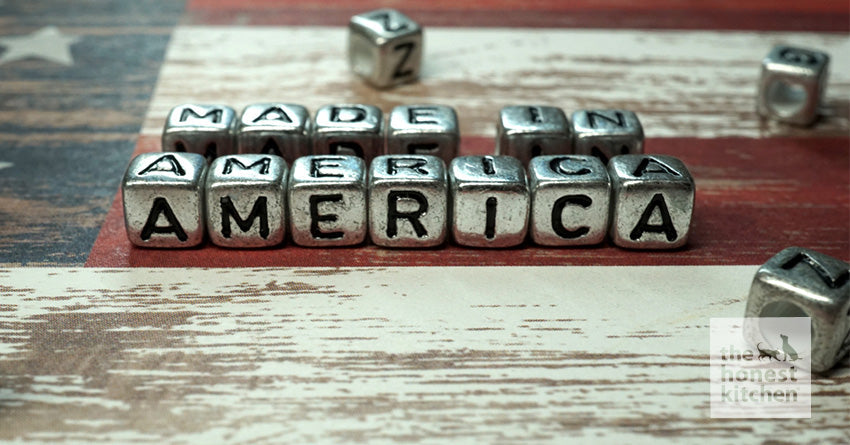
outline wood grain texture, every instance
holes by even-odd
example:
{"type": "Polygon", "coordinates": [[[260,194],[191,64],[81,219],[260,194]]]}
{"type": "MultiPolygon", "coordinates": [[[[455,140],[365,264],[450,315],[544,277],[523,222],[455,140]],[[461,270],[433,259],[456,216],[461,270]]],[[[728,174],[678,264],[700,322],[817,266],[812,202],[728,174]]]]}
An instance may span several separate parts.
{"type": "Polygon", "coordinates": [[[732,33],[675,31],[438,28],[426,31],[421,82],[381,92],[366,86],[348,71],[344,28],[298,27],[213,27],[191,26],[176,29],[142,132],[159,135],[169,109],[185,102],[224,103],[240,108],[249,103],[280,100],[302,104],[312,110],[329,103],[373,103],[387,112],[397,104],[433,103],[450,105],[457,108],[462,135],[493,136],[497,113],[505,105],[531,103],[558,106],[569,112],[585,108],[626,108],[637,112],[649,137],[686,137],[845,136],[850,128],[850,59],[838,55],[850,53],[850,38],[843,34],[772,33],[732,33]],[[813,129],[798,129],[763,121],[755,114],[755,96],[761,60],[773,45],[782,41],[834,53],[824,119],[813,129]]]}
{"type": "Polygon", "coordinates": [[[112,441],[126,443],[322,443],[341,442],[384,443],[563,443],[569,441],[615,443],[693,442],[710,438],[712,443],[759,442],[791,437],[796,442],[848,440],[850,373],[847,363],[813,383],[812,419],[768,420],[709,419],[708,392],[708,326],[710,318],[741,316],[754,266],[731,267],[275,269],[10,269],[0,271],[3,299],[0,321],[0,439],[36,443],[112,441]]]}

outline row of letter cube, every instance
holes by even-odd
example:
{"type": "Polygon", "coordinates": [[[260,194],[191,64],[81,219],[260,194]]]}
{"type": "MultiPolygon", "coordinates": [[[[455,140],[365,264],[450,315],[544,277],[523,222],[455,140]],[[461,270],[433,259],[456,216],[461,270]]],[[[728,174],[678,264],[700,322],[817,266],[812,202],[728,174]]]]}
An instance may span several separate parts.
{"type": "MultiPolygon", "coordinates": [[[[290,163],[299,157],[314,154],[351,155],[363,158],[368,162],[381,154],[424,154],[438,156],[448,163],[456,156],[460,138],[457,114],[453,108],[440,105],[408,105],[395,107],[389,115],[386,131],[382,111],[375,106],[359,104],[340,104],[321,107],[312,121],[306,108],[301,105],[278,103],[248,105],[238,118],[232,108],[222,105],[181,105],[173,108],[167,119],[162,138],[162,151],[199,153],[210,159],[231,154],[271,154],[280,156],[290,163]]],[[[546,106],[524,105],[504,107],[498,118],[496,154],[514,156],[526,165],[533,156],[577,153],[596,156],[605,163],[615,155],[643,153],[643,131],[636,114],[625,110],[583,110],[573,113],[571,122],[560,108],[546,106]]]]}
{"type": "Polygon", "coordinates": [[[676,158],[658,155],[625,155],[612,158],[607,168],[597,157],[577,155],[535,156],[527,169],[515,158],[507,156],[467,156],[454,159],[447,168],[442,159],[428,155],[386,155],[375,158],[367,172],[365,161],[355,156],[317,155],[297,158],[290,172],[284,159],[271,155],[234,155],[218,158],[209,166],[201,155],[186,153],[146,153],[131,160],[122,185],[126,227],[131,242],[142,247],[190,247],[201,243],[206,231],[214,244],[231,247],[275,246],[285,240],[287,224],[294,244],[305,246],[336,246],[360,244],[369,236],[374,244],[390,247],[430,247],[442,244],[450,234],[457,244],[474,247],[507,247],[519,245],[529,236],[534,243],[547,246],[598,245],[608,232],[616,245],[627,248],[650,249],[678,248],[687,242],[694,200],[694,182],[684,164],[676,158]]]}

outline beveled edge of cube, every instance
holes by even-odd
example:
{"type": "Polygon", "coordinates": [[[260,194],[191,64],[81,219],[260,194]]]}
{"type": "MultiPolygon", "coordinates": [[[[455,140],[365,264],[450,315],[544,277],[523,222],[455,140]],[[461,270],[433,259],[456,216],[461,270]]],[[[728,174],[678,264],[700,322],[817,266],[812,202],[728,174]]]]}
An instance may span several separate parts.
{"type": "Polygon", "coordinates": [[[349,32],[358,33],[363,35],[375,42],[376,46],[384,46],[391,40],[401,38],[407,38],[419,34],[420,36],[423,32],[422,26],[407,15],[396,9],[392,8],[379,8],[372,10],[363,12],[353,15],[349,20],[348,26],[349,32]],[[376,27],[370,25],[376,22],[370,16],[378,13],[386,13],[398,15],[411,25],[409,30],[399,33],[392,33],[384,31],[382,27],[379,31],[376,27]]]}

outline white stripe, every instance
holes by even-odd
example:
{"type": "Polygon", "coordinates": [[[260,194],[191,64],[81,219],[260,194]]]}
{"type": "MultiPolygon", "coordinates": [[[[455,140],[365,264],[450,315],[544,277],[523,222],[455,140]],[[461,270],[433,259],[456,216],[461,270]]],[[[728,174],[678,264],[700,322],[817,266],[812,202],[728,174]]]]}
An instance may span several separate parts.
{"type": "Polygon", "coordinates": [[[238,107],[254,102],[280,100],[302,104],[313,110],[327,103],[357,102],[377,104],[387,112],[398,103],[439,103],[457,107],[463,135],[493,136],[497,111],[506,104],[548,104],[564,108],[568,112],[584,108],[625,108],[637,111],[649,137],[695,137],[795,135],[846,135],[850,127],[844,107],[850,95],[850,46],[847,34],[740,32],[454,28],[427,28],[425,35],[425,52],[421,82],[385,91],[372,90],[349,73],[346,59],[346,31],[341,28],[305,27],[178,27],[174,33],[143,131],[147,134],[160,134],[168,109],[183,102],[223,103],[238,107]],[[762,59],[773,45],[780,42],[823,50],[833,55],[827,101],[834,111],[813,130],[797,129],[761,122],[754,111],[756,86],[762,59]]]}
{"type": "MultiPolygon", "coordinates": [[[[190,443],[237,427],[241,434],[258,435],[289,443],[337,441],[355,429],[368,434],[403,434],[411,441],[441,430],[459,439],[524,436],[540,430],[553,437],[581,433],[608,442],[624,438],[630,443],[656,440],[651,428],[616,428],[627,419],[651,418],[654,426],[701,435],[716,434],[717,425],[708,422],[708,337],[710,317],[741,317],[755,266],[679,266],[675,267],[423,267],[371,269],[0,269],[4,295],[0,321],[0,369],[39,376],[30,384],[6,385],[2,396],[11,420],[18,419],[18,404],[37,403],[44,417],[74,411],[76,423],[62,426],[80,440],[94,436],[159,438],[160,429],[148,427],[179,418],[181,439],[190,443]],[[138,423],[137,400],[160,400],[163,409],[146,410],[145,421],[138,423]],[[91,430],[85,422],[104,420],[104,407],[110,407],[104,429],[91,430]],[[592,416],[592,424],[570,421],[592,416]]],[[[832,437],[845,431],[846,401],[850,371],[844,368],[830,378],[817,381],[813,416],[821,422],[816,430],[788,420],[797,441],[832,437]]],[[[43,424],[22,417],[15,423],[19,435],[38,430],[43,424]]],[[[721,426],[732,431],[753,425],[747,420],[724,420],[721,426]]],[[[747,432],[759,440],[773,436],[776,428],[762,428],[747,432]]]]}

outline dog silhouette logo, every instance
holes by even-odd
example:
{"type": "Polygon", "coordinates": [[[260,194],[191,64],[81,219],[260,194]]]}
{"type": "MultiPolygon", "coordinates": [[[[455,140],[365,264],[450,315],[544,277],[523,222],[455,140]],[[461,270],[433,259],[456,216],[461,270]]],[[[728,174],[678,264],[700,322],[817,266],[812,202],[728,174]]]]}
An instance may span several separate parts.
{"type": "Polygon", "coordinates": [[[801,359],[801,358],[795,348],[793,348],[789,342],[789,337],[781,333],[779,336],[782,342],[781,351],[777,349],[769,349],[761,347],[761,342],[756,345],[758,352],[759,352],[758,359],[760,361],[764,358],[768,358],[769,360],[784,361],[796,361],[801,359]]]}

